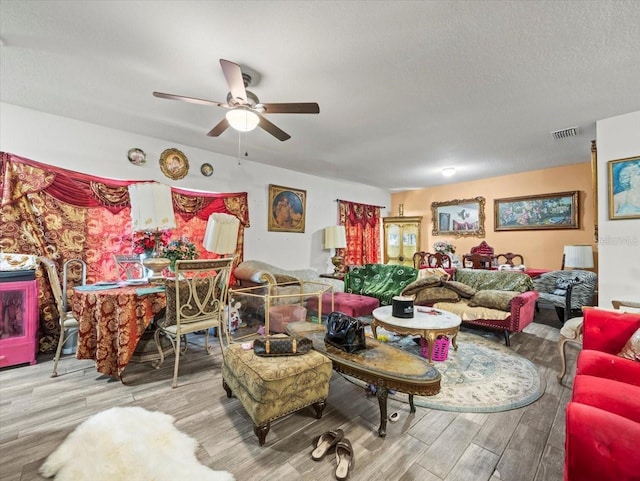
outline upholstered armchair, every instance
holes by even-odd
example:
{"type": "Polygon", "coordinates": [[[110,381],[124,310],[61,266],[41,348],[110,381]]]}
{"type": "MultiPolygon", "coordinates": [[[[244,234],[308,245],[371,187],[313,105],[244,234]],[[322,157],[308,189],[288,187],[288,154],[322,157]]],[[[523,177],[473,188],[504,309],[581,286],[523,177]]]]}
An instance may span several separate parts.
{"type": "Polygon", "coordinates": [[[550,304],[554,306],[561,322],[564,323],[572,317],[580,315],[582,307],[587,306],[592,306],[597,282],[597,277],[595,273],[589,271],[579,270],[559,270],[545,273],[533,280],[534,290],[538,292],[539,296],[538,302],[550,304]]]}

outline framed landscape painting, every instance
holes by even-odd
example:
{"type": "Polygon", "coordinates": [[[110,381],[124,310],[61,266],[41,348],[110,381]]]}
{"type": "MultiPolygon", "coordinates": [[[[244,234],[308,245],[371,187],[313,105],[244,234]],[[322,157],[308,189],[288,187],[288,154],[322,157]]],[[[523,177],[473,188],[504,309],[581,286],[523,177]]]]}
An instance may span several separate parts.
{"type": "Polygon", "coordinates": [[[306,202],[306,191],[292,188],[275,185],[269,185],[269,194],[268,231],[292,232],[305,233],[306,202]]]}
{"type": "Polygon", "coordinates": [[[499,199],[494,199],[494,231],[532,230],[557,229],[579,229],[578,219],[579,209],[579,191],[574,191],[499,199]]]}
{"type": "Polygon", "coordinates": [[[613,220],[626,219],[640,219],[640,157],[632,157],[624,159],[608,161],[609,192],[609,218],[613,220]]]}

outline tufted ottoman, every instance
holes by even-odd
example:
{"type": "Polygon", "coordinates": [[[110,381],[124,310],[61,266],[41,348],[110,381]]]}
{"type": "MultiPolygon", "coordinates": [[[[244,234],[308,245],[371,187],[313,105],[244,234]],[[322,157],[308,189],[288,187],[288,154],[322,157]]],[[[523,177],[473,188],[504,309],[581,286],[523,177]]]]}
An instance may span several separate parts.
{"type": "MultiPolygon", "coordinates": [[[[370,316],[375,308],[379,307],[379,300],[372,297],[349,293],[339,292],[333,293],[334,299],[334,304],[332,310],[331,299],[331,293],[325,293],[322,297],[322,310],[323,316],[333,311],[338,311],[352,317],[370,316]]],[[[307,304],[307,309],[313,311],[318,311],[318,297],[310,297],[307,304]]]]}
{"type": "Polygon", "coordinates": [[[222,369],[223,385],[228,397],[235,395],[254,422],[254,432],[258,438],[260,446],[264,445],[271,421],[299,410],[307,406],[313,405],[317,419],[321,418],[329,390],[329,382],[332,371],[332,362],[322,354],[313,350],[305,354],[296,356],[261,357],[255,355],[252,349],[242,349],[242,344],[229,344],[223,348],[223,356],[224,360],[222,369]]]}

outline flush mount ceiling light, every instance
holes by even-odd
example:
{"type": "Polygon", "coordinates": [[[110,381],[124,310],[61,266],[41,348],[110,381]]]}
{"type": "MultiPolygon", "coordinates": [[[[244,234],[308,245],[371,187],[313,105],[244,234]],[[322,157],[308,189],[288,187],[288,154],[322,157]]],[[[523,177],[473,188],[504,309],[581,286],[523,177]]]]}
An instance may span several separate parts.
{"type": "Polygon", "coordinates": [[[441,170],[442,175],[446,177],[450,177],[454,175],[456,172],[456,171],[455,167],[446,167],[441,170]]]}
{"type": "Polygon", "coordinates": [[[230,126],[236,130],[243,132],[253,131],[259,123],[260,120],[257,114],[248,108],[240,106],[227,112],[225,116],[230,126]]]}

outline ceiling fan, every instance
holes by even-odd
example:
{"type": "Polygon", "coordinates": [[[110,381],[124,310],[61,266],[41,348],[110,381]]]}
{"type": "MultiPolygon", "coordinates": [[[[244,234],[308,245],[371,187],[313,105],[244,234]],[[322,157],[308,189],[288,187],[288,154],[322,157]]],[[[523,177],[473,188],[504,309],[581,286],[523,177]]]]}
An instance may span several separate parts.
{"type": "Polygon", "coordinates": [[[220,135],[230,126],[238,131],[249,131],[259,126],[266,131],[281,141],[288,140],[291,136],[265,118],[263,114],[319,114],[319,105],[313,102],[305,103],[261,103],[255,94],[245,88],[251,84],[251,76],[243,73],[240,66],[233,62],[220,58],[220,63],[226,80],[230,90],[228,94],[226,103],[159,92],[152,92],[155,97],[182,101],[204,105],[212,105],[228,109],[224,119],[214,126],[212,130],[207,133],[208,136],[216,137],[220,135]]]}

